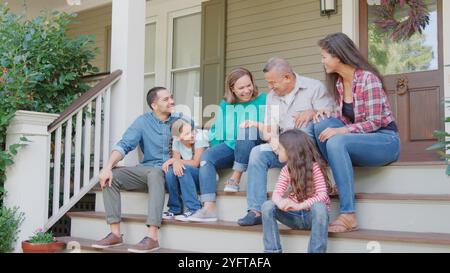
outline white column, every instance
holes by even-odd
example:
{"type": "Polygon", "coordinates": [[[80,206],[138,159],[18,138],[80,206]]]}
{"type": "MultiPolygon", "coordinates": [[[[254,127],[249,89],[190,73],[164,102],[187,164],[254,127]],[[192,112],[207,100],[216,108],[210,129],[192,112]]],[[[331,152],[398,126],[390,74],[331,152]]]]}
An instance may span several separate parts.
{"type": "MultiPolygon", "coordinates": [[[[143,113],[142,93],[144,88],[144,56],[146,0],[112,0],[112,12],[111,71],[121,69],[123,73],[120,81],[112,87],[111,96],[111,114],[110,137],[110,147],[119,141],[122,135],[125,131],[138,116],[143,113]]],[[[138,161],[138,157],[136,152],[132,152],[124,160],[124,165],[135,165],[138,161]]]]}
{"type": "MultiPolygon", "coordinates": [[[[443,3],[443,51],[444,57],[443,55],[444,63],[444,95],[447,100],[450,99],[450,1],[442,1],[443,3]]],[[[450,111],[449,107],[450,105],[446,102],[446,117],[450,116],[450,111]]],[[[446,124],[446,132],[450,131],[450,124],[446,124]]]]}
{"type": "Polygon", "coordinates": [[[359,4],[358,0],[342,0],[342,32],[346,34],[359,46],[359,4]]]}
{"type": "Polygon", "coordinates": [[[30,142],[26,146],[19,150],[18,154],[14,158],[14,164],[6,171],[7,179],[4,186],[7,193],[5,200],[5,205],[11,208],[17,206],[21,212],[25,213],[25,219],[20,229],[19,237],[15,246],[15,252],[21,251],[21,241],[29,238],[37,228],[43,228],[48,218],[49,186],[49,174],[50,136],[47,132],[47,126],[56,119],[59,115],[24,111],[18,111],[11,122],[7,132],[6,144],[8,148],[12,144],[19,143],[20,137],[25,136],[30,142]]]}

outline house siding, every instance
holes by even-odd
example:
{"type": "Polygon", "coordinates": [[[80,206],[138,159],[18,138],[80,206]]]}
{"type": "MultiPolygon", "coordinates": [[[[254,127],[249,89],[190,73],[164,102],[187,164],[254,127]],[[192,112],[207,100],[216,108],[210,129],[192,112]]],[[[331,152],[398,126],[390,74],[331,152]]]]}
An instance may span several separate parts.
{"type": "Polygon", "coordinates": [[[73,37],[77,35],[94,35],[95,46],[99,49],[96,59],[92,63],[93,65],[98,67],[101,72],[109,71],[110,49],[110,31],[112,19],[112,5],[108,4],[103,6],[84,11],[79,12],[75,20],[77,23],[71,25],[67,35],[73,37]]]}
{"type": "Polygon", "coordinates": [[[293,67],[295,71],[309,77],[324,80],[324,75],[319,50],[317,46],[317,41],[326,35],[332,33],[342,31],[342,17],[340,0],[338,4],[338,13],[329,17],[320,15],[320,1],[313,0],[228,0],[227,12],[226,49],[226,73],[235,67],[242,66],[248,68],[254,75],[258,86],[263,90],[267,89],[263,76],[262,69],[268,59],[275,56],[287,59],[293,67]]]}

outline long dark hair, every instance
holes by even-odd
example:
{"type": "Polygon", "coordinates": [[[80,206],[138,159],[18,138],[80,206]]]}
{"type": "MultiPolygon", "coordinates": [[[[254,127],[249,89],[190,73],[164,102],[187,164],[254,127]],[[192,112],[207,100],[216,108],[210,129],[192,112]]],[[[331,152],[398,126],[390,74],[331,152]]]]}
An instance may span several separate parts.
{"type": "MultiPolygon", "coordinates": [[[[344,64],[350,65],[357,69],[361,69],[372,73],[376,75],[380,80],[384,86],[383,78],[377,69],[372,65],[368,61],[361,53],[353,41],[344,33],[339,32],[337,33],[331,34],[322,39],[318,42],[318,46],[322,49],[328,52],[332,56],[337,58],[344,64]]],[[[340,77],[338,73],[326,73],[326,79],[328,90],[332,90],[336,101],[339,97],[336,87],[336,83],[339,77],[340,77]]]]}
{"type": "Polygon", "coordinates": [[[329,194],[331,190],[331,185],[327,173],[327,166],[318,151],[314,143],[306,133],[297,129],[293,129],[286,131],[279,136],[279,141],[287,153],[287,164],[292,186],[292,191],[298,200],[301,201],[309,197],[313,196],[315,192],[313,178],[313,164],[317,163],[325,178],[329,194]]]}

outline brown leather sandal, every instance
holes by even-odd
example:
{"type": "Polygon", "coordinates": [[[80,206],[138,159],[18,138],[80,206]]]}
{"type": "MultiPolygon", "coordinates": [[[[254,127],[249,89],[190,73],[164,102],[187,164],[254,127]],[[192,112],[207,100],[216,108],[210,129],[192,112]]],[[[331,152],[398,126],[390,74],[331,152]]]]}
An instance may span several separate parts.
{"type": "Polygon", "coordinates": [[[328,231],[332,233],[339,233],[355,231],[359,229],[357,225],[355,226],[353,226],[351,220],[350,220],[343,214],[342,214],[338,216],[335,221],[330,224],[329,227],[328,231]],[[339,231],[332,231],[331,232],[330,227],[338,227],[340,228],[339,231]]]}

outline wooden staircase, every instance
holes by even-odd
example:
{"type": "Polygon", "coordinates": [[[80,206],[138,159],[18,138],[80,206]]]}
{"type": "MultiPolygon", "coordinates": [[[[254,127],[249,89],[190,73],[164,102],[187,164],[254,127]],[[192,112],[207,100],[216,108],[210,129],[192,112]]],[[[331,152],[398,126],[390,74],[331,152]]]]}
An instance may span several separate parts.
{"type": "MultiPolygon", "coordinates": [[[[355,168],[356,207],[360,230],[351,233],[329,234],[328,252],[450,252],[450,182],[444,173],[445,165],[420,165],[406,166],[394,165],[380,168],[355,168]]],[[[261,252],[263,248],[262,239],[262,226],[242,227],[236,224],[236,220],[245,214],[246,206],[246,175],[243,176],[241,188],[244,192],[234,193],[226,193],[222,191],[224,182],[231,172],[227,170],[220,173],[220,180],[218,184],[217,204],[220,221],[209,223],[194,223],[164,220],[160,233],[160,246],[169,251],[202,252],[261,252]]],[[[136,243],[145,235],[146,229],[144,225],[146,214],[147,194],[143,192],[124,192],[122,194],[122,231],[126,243],[136,243]]],[[[96,187],[96,210],[92,212],[74,212],[68,213],[72,220],[72,236],[86,240],[94,240],[104,237],[109,231],[105,221],[102,192],[96,187]]],[[[284,252],[306,252],[310,231],[293,230],[281,225],[282,244],[284,252]]],[[[268,176],[268,191],[273,189],[279,169],[270,169],[268,176]]],[[[333,220],[338,212],[338,200],[334,197],[330,216],[333,220]]]]}

